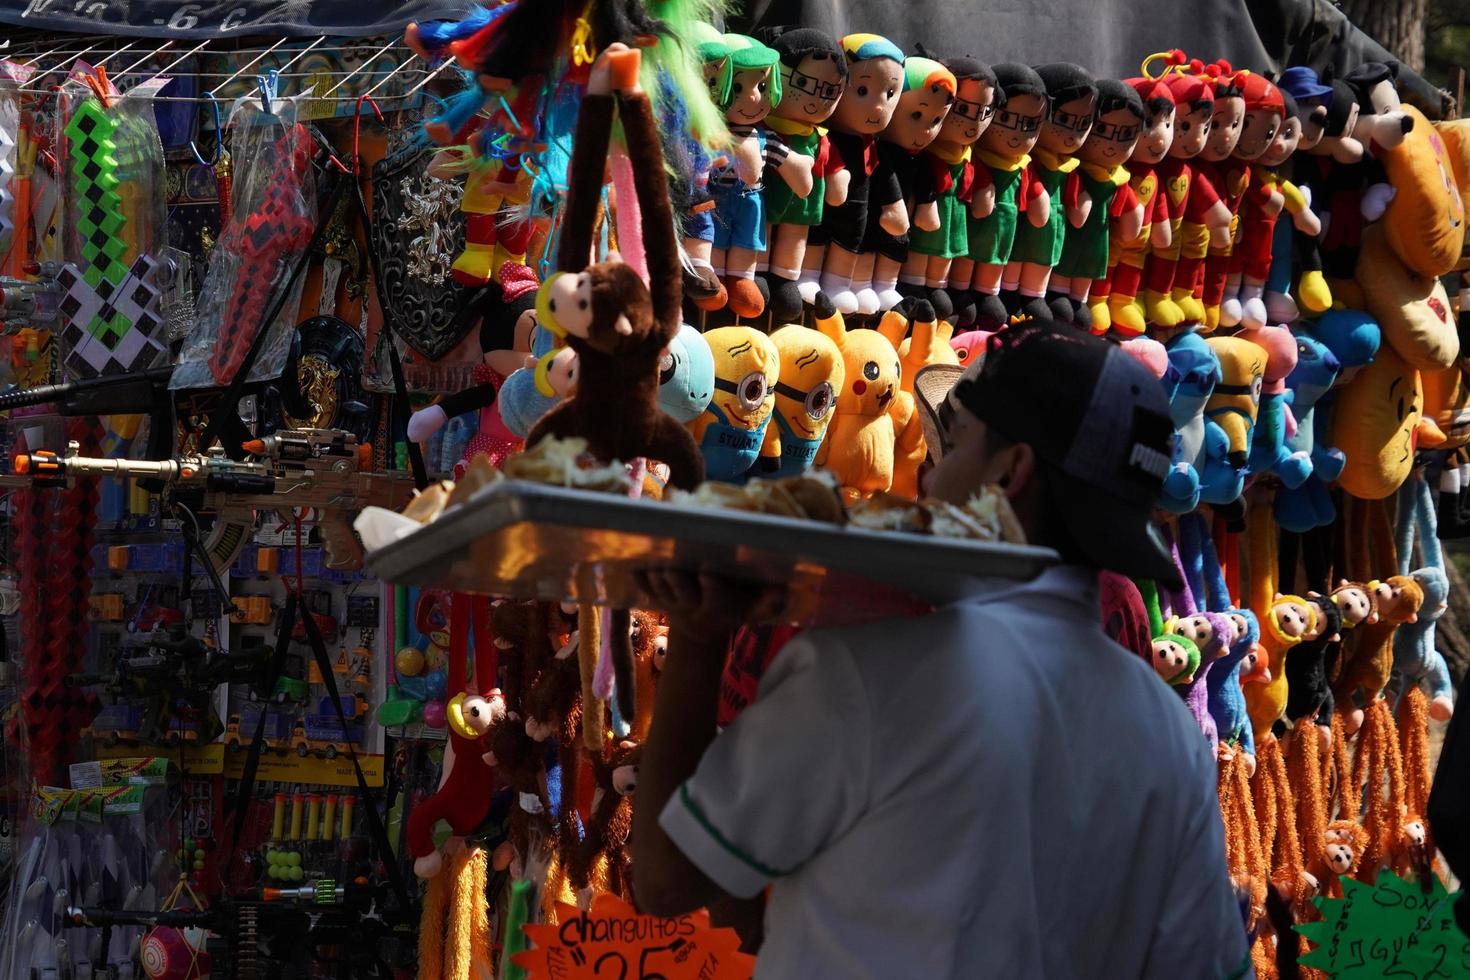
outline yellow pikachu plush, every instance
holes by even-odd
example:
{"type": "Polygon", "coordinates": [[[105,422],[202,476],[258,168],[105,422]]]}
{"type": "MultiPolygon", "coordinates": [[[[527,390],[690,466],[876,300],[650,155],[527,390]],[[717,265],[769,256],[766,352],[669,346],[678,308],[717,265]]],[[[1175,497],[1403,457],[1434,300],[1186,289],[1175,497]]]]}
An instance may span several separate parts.
{"type": "Polygon", "coordinates": [[[779,380],[775,386],[773,421],[766,429],[760,469],[771,469],[757,474],[778,477],[794,476],[805,472],[813,465],[828,429],[836,403],[837,393],[844,387],[845,375],[844,359],[835,342],[824,333],[805,326],[791,324],[776,330],[769,338],[779,353],[779,380]]]}
{"type": "Polygon", "coordinates": [[[895,440],[902,423],[913,422],[912,404],[905,418],[900,400],[901,365],[893,339],[878,331],[861,329],[848,331],[841,313],[829,305],[818,309],[817,328],[834,342],[843,355],[845,384],[840,388],[826,438],[815,462],[833,472],[849,502],[891,489],[893,480],[895,440]]]}
{"type": "Polygon", "coordinates": [[[750,327],[731,326],[713,329],[703,334],[712,352],[715,366],[714,394],[706,410],[687,426],[700,447],[708,479],[739,483],[746,479],[760,456],[777,452],[763,443],[774,405],[781,355],[768,336],[750,327]]]}
{"type": "MultiPolygon", "coordinates": [[[[914,397],[914,381],[920,369],[933,364],[960,364],[959,356],[951,344],[953,329],[948,322],[939,320],[928,300],[920,300],[913,304],[910,336],[898,343],[901,366],[901,411],[911,417],[897,432],[892,492],[915,499],[919,496],[918,476],[920,467],[927,455],[927,449],[917,415],[914,397]]],[[[891,339],[896,329],[910,330],[910,323],[904,322],[901,328],[880,326],[879,330],[891,339]]],[[[894,310],[888,316],[901,316],[894,310]]]]}

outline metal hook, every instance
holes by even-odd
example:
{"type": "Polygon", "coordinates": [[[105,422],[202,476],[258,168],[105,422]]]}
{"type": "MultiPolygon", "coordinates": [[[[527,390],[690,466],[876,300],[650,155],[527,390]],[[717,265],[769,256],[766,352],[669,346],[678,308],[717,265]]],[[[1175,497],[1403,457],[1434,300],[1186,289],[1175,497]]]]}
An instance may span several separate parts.
{"type": "Polygon", "coordinates": [[[348,170],[334,154],[328,157],[345,175],[356,176],[362,166],[362,158],[357,151],[362,137],[363,115],[363,103],[368,103],[372,108],[373,115],[378,116],[378,122],[384,122],[382,111],[374,99],[368,93],[364,93],[357,98],[357,105],[353,110],[353,169],[348,170]]]}
{"type": "Polygon", "coordinates": [[[221,161],[224,135],[221,119],[220,107],[214,91],[205,92],[211,105],[216,142],[212,160],[206,161],[198,150],[195,140],[190,140],[190,149],[198,163],[203,166],[210,167],[216,166],[221,161]]]}

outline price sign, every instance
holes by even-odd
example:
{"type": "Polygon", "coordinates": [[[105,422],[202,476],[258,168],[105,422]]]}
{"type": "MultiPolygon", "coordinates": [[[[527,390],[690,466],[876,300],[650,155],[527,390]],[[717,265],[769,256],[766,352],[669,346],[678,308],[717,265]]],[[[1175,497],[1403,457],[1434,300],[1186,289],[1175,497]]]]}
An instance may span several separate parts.
{"type": "Polygon", "coordinates": [[[667,919],[639,914],[632,906],[612,894],[599,894],[586,913],[570,905],[558,904],[559,925],[526,925],[525,934],[534,947],[515,955],[512,962],[528,971],[529,980],[737,980],[750,980],[756,958],[739,952],[739,939],[732,929],[710,927],[707,911],[667,919]]]}
{"type": "Polygon", "coordinates": [[[1448,894],[1436,876],[1428,892],[1388,871],[1383,871],[1371,886],[1344,877],[1344,898],[1316,898],[1323,921],[1298,925],[1297,930],[1317,947],[1299,961],[1302,965],[1319,968],[1338,980],[1375,980],[1386,977],[1407,980],[1442,980],[1470,976],[1470,938],[1455,925],[1452,906],[1461,893],[1448,894]]]}

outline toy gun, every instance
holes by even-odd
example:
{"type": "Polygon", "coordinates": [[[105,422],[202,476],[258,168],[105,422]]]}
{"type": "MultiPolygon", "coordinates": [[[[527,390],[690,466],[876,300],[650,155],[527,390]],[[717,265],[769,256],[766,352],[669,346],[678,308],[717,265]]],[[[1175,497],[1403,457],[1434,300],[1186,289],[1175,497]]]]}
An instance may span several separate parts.
{"type": "MultiPolygon", "coordinates": [[[[150,636],[146,644],[118,657],[112,674],[74,674],[65,679],[68,687],[106,685],[116,698],[137,698],[143,702],[143,716],[137,732],[142,741],[157,743],[165,738],[177,704],[184,703],[202,717],[208,713],[208,701],[213,691],[222,683],[261,685],[268,683],[272,657],[272,648],[258,645],[233,654],[213,649],[198,638],[180,630],[150,636]]],[[[218,734],[218,719],[211,719],[216,730],[199,732],[205,742],[218,734]]]]}
{"type": "MultiPolygon", "coordinates": [[[[353,434],[337,430],[296,429],[245,442],[244,448],[254,459],[231,461],[219,448],[208,453],[154,461],[81,457],[76,443],[70,443],[65,457],[43,451],[15,458],[15,471],[43,484],[68,481],[76,477],[104,475],[163,481],[167,493],[193,510],[213,511],[221,521],[251,523],[257,510],[288,512],[308,508],[315,511],[316,524],[327,551],[326,565],[337,570],[361,568],[364,549],[351,527],[351,519],[366,505],[399,509],[411,499],[415,489],[409,473],[370,473],[371,446],[359,443],[353,434]]],[[[233,555],[211,546],[210,559],[217,566],[233,559],[233,555]]]]}
{"type": "Polygon", "coordinates": [[[354,978],[393,977],[392,968],[411,966],[416,943],[414,928],[418,918],[417,909],[385,909],[386,889],[361,879],[345,883],[326,880],[288,889],[263,889],[260,897],[223,900],[204,910],[148,911],[69,907],[65,918],[70,927],[104,929],[133,926],[166,926],[209,930],[208,950],[215,964],[214,976],[223,980],[263,980],[271,976],[297,976],[296,968],[308,967],[315,971],[335,965],[335,975],[354,978]]]}
{"type": "Polygon", "coordinates": [[[47,329],[56,326],[63,291],[56,277],[60,270],[58,264],[48,262],[39,269],[39,279],[22,279],[9,276],[0,276],[0,330],[8,334],[23,328],[47,329]]]}
{"type": "MultiPolygon", "coordinates": [[[[174,422],[173,399],[168,387],[173,367],[163,366],[135,373],[8,391],[0,394],[0,411],[55,403],[57,413],[69,417],[146,414],[151,418],[147,456],[151,459],[165,459],[172,453],[174,422]]],[[[4,281],[0,279],[0,289],[5,289],[4,281]]],[[[7,289],[5,294],[7,303],[10,295],[7,289]]]]}

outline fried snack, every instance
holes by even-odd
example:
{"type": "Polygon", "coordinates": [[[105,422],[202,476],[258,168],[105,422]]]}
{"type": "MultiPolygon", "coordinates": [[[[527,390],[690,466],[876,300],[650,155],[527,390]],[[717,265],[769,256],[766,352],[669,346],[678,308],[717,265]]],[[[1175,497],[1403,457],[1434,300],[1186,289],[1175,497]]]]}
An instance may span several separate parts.
{"type": "Polygon", "coordinates": [[[879,492],[868,498],[860,501],[848,509],[849,521],[852,525],[872,530],[895,531],[918,534],[931,534],[933,516],[923,505],[904,497],[887,492],[879,492]]]}
{"type": "Polygon", "coordinates": [[[1003,489],[992,485],[986,487],[966,504],[964,511],[994,533],[991,539],[1013,544],[1026,544],[1026,535],[1003,489]]]}
{"type": "Polygon", "coordinates": [[[805,518],[825,523],[840,525],[847,523],[847,513],[837,481],[824,471],[813,471],[809,473],[773,481],[793,498],[805,518]]]}
{"type": "Polygon", "coordinates": [[[501,470],[506,478],[579,489],[627,494],[632,484],[624,465],[617,461],[604,465],[599,464],[588,455],[586,440],[578,437],[563,439],[550,437],[543,440],[532,449],[512,455],[503,461],[501,470]]]}
{"type": "Polygon", "coordinates": [[[461,478],[452,484],[453,489],[448,498],[446,506],[453,506],[463,503],[484,486],[498,482],[503,479],[502,473],[492,465],[485,454],[478,454],[473,457],[461,478]]]}
{"type": "Polygon", "coordinates": [[[413,498],[403,509],[402,515],[421,524],[427,524],[436,519],[449,504],[455,488],[455,481],[441,480],[417,492],[413,498]]]}

